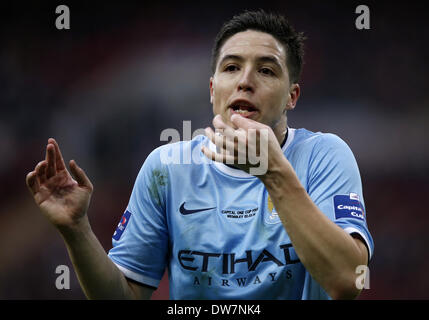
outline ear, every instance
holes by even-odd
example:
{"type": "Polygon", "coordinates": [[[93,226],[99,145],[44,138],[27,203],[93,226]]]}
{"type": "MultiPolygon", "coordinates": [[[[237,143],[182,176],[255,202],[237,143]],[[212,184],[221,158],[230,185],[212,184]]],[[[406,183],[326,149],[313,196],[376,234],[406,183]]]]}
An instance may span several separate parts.
{"type": "Polygon", "coordinates": [[[209,87],[210,89],[210,103],[214,104],[213,103],[214,90],[213,83],[213,77],[210,77],[209,87]]]}
{"type": "Polygon", "coordinates": [[[293,110],[295,107],[297,102],[300,95],[300,88],[299,84],[295,83],[296,84],[292,84],[292,85],[290,88],[288,96],[288,100],[286,108],[286,110],[293,110]]]}

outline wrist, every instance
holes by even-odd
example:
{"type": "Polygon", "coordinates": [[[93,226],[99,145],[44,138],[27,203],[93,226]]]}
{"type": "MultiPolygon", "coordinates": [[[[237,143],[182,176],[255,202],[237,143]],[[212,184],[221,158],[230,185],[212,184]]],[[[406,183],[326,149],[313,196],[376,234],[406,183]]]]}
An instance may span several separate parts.
{"type": "Polygon", "coordinates": [[[57,228],[63,238],[66,242],[73,241],[74,241],[82,237],[84,237],[92,232],[87,215],[85,214],[84,216],[75,223],[71,225],[59,226],[57,226],[57,228]]]}
{"type": "Polygon", "coordinates": [[[259,177],[264,184],[267,190],[270,194],[275,195],[282,196],[288,194],[290,195],[295,192],[301,191],[303,187],[298,178],[293,168],[289,162],[285,157],[281,159],[271,163],[268,167],[268,169],[265,175],[259,177]]]}

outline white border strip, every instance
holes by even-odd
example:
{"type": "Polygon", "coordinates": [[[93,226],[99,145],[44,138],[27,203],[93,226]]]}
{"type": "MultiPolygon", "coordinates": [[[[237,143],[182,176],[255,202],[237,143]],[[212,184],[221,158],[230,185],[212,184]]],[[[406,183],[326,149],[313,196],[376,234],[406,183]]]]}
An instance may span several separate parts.
{"type": "Polygon", "coordinates": [[[148,285],[157,288],[161,280],[157,280],[143,275],[132,271],[120,265],[111,259],[112,261],[125,276],[140,283],[148,285]]]}
{"type": "Polygon", "coordinates": [[[366,236],[366,235],[356,228],[352,227],[348,227],[344,229],[345,232],[349,234],[356,233],[358,234],[365,240],[367,248],[368,248],[370,255],[369,259],[371,258],[373,254],[372,249],[368,240],[366,236]]]}
{"type": "Polygon", "coordinates": [[[282,149],[283,152],[287,151],[286,150],[292,142],[294,138],[296,129],[288,127],[288,135],[287,140],[282,149]]]}

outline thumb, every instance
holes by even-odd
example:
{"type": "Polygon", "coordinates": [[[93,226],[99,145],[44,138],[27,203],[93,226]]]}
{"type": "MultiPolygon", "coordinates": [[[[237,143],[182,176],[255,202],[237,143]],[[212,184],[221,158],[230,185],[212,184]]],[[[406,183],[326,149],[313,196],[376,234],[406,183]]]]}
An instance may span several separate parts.
{"type": "Polygon", "coordinates": [[[255,128],[256,129],[260,124],[260,123],[251,119],[246,118],[236,114],[233,114],[230,119],[233,124],[238,128],[247,129],[251,128],[255,128]]]}
{"type": "Polygon", "coordinates": [[[83,169],[80,168],[74,160],[70,160],[69,164],[71,173],[77,182],[79,186],[89,188],[87,189],[93,190],[93,186],[91,182],[85,173],[83,169]]]}

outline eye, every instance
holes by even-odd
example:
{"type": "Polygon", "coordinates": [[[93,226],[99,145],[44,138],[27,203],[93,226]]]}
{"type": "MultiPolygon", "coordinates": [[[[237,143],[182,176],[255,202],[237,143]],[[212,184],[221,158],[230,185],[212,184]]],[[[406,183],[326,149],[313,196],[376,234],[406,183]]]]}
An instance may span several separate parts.
{"type": "Polygon", "coordinates": [[[266,75],[275,75],[273,71],[271,69],[267,68],[262,68],[261,67],[260,72],[266,75]]]}
{"type": "Polygon", "coordinates": [[[237,71],[238,69],[239,68],[235,65],[227,65],[224,69],[224,71],[231,72],[237,71]]]}

